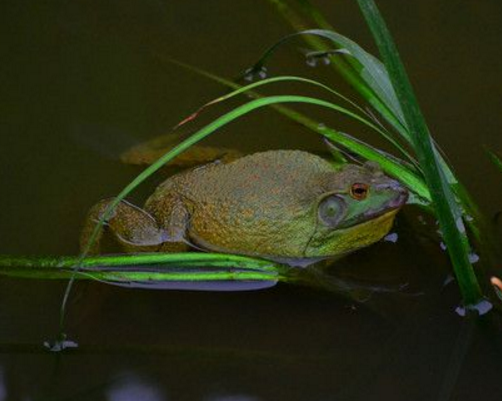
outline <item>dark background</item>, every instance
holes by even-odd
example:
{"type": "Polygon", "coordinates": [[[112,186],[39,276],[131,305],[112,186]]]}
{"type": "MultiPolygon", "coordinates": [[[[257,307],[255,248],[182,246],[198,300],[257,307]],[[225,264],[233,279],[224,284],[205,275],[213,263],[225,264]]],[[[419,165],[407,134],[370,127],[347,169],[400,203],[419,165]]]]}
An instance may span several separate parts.
{"type": "MultiPolygon", "coordinates": [[[[0,278],[0,400],[185,400],[345,400],[374,399],[397,400],[499,400],[502,389],[500,331],[488,317],[473,327],[452,312],[460,299],[452,286],[442,289],[443,272],[449,265],[436,243],[415,233],[413,212],[405,212],[398,222],[399,244],[379,244],[339,262],[346,267],[388,280],[409,280],[414,291],[422,295],[379,295],[363,305],[327,292],[282,286],[267,291],[234,294],[150,292],[109,287],[95,282],[77,286],[69,311],[69,335],[81,344],[79,349],[62,357],[44,352],[40,343],[56,335],[59,305],[65,284],[27,281],[0,278]]],[[[0,9],[1,92],[0,161],[0,254],[57,255],[77,254],[80,225],[89,207],[99,199],[116,194],[140,170],[120,163],[117,155],[131,145],[164,133],[203,103],[225,92],[221,86],[165,61],[164,57],[173,57],[225,77],[235,77],[256,60],[264,49],[292,30],[266,1],[75,0],[70,2],[38,1],[1,2],[0,9]]],[[[502,152],[502,79],[502,3],[498,0],[463,1],[459,0],[378,1],[397,43],[433,135],[480,206],[489,217],[502,207],[502,177],[486,157],[483,147],[502,152]]],[[[223,129],[210,142],[247,151],[272,148],[323,149],[318,137],[268,110],[260,110],[223,129]]],[[[374,46],[355,1],[315,1],[336,29],[375,53],[374,46]]],[[[296,50],[305,46],[301,43],[280,51],[268,66],[271,74],[307,75],[346,89],[327,67],[309,68],[296,50]]],[[[304,106],[303,111],[382,147],[381,141],[359,127],[335,115],[304,106]]],[[[300,87],[277,86],[270,93],[306,92],[300,87]]],[[[140,202],[152,187],[147,185],[132,198],[140,202]]],[[[222,107],[202,117],[201,124],[227,109],[222,107]]]]}

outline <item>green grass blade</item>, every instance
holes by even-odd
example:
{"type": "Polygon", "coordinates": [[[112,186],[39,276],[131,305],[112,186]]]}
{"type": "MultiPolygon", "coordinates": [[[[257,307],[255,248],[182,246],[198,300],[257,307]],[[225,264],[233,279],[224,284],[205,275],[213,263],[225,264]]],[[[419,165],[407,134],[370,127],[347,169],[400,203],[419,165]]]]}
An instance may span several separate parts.
{"type": "MultiPolygon", "coordinates": [[[[177,284],[182,288],[186,283],[219,282],[245,282],[249,281],[266,282],[276,282],[281,278],[281,273],[287,271],[285,267],[269,261],[241,256],[224,254],[189,253],[171,254],[156,253],[152,254],[97,256],[90,257],[83,260],[76,276],[78,280],[91,279],[125,285],[142,283],[154,287],[160,284],[170,283],[177,284]]],[[[74,264],[78,261],[78,257],[22,257],[0,256],[0,275],[22,278],[39,279],[66,279],[72,277],[74,264]]],[[[223,283],[221,288],[228,288],[228,284],[223,283]]],[[[259,289],[264,284],[258,284],[259,289]]]]}
{"type": "MultiPolygon", "coordinates": [[[[266,79],[240,87],[230,93],[215,99],[205,104],[194,113],[182,121],[181,125],[196,118],[201,112],[209,106],[217,104],[230,99],[241,94],[244,94],[259,87],[279,82],[298,82],[307,83],[325,90],[348,103],[355,108],[367,116],[367,112],[365,111],[355,103],[343,95],[326,85],[314,80],[293,76],[280,76],[266,79]]],[[[414,162],[414,159],[408,151],[403,147],[386,131],[366,118],[355,112],[342,106],[339,106],[339,112],[348,116],[373,130],[382,136],[400,152],[408,160],[414,162]]]]}
{"type": "Polygon", "coordinates": [[[295,76],[278,76],[276,77],[268,78],[242,86],[239,85],[235,90],[208,103],[207,105],[215,104],[229,99],[241,94],[248,92],[261,86],[279,82],[298,82],[312,85],[324,90],[347,103],[366,116],[371,117],[366,111],[355,102],[350,99],[339,92],[324,84],[318,81],[311,79],[295,76]]]}
{"type": "MultiPolygon", "coordinates": [[[[331,63],[332,67],[378,112],[393,128],[403,136],[407,136],[407,129],[391,109],[378,97],[376,92],[364,80],[359,74],[360,69],[357,65],[357,61],[353,58],[346,60],[340,57],[331,57],[331,63]]],[[[307,24],[288,4],[286,0],[268,0],[277,10],[291,25],[296,32],[305,31],[311,27],[311,23],[307,24]]],[[[335,31],[326,21],[317,10],[313,12],[313,5],[307,5],[308,1],[303,1],[302,7],[311,18],[323,29],[329,31],[335,31]]],[[[302,35],[302,39],[312,48],[319,51],[325,51],[330,49],[320,37],[308,35],[302,35]]]]}
{"type": "Polygon", "coordinates": [[[483,298],[476,276],[468,258],[470,249],[465,232],[464,224],[462,220],[462,211],[456,201],[443,171],[431,138],[429,131],[394,43],[386,26],[373,0],[358,0],[359,5],[374,37],[388,71],[393,86],[401,103],[404,115],[411,133],[411,138],[419,161],[424,173],[425,179],[430,190],[432,199],[453,266],[465,305],[470,306],[477,304],[483,298]]]}
{"type": "MultiPolygon", "coordinates": [[[[344,76],[361,95],[390,121],[393,125],[397,125],[406,126],[400,105],[390,81],[385,68],[379,60],[364,50],[356,43],[344,36],[335,32],[321,29],[310,29],[288,35],[281,39],[264,52],[260,59],[250,71],[260,70],[277,49],[291,40],[300,36],[315,36],[329,40],[338,48],[346,50],[349,54],[347,59],[352,67],[351,73],[345,72],[344,76]],[[385,109],[390,108],[390,113],[384,111],[380,105],[384,105],[385,109]]],[[[405,139],[410,140],[406,129],[400,129],[399,132],[403,135],[405,139]]],[[[333,57],[334,61],[340,57],[333,57]]]]}
{"type": "Polygon", "coordinates": [[[493,164],[502,172],[502,160],[493,152],[487,149],[485,150],[493,164]]]}
{"type": "MultiPolygon", "coordinates": [[[[243,256],[227,254],[190,252],[184,253],[153,253],[127,254],[92,256],[86,258],[80,265],[85,268],[104,267],[136,266],[143,267],[157,265],[161,265],[166,267],[179,266],[190,268],[208,267],[223,268],[241,268],[261,270],[272,270],[279,265],[271,261],[243,256]]],[[[31,257],[0,255],[0,268],[13,268],[17,267],[36,268],[68,268],[74,266],[77,257],[68,256],[56,257],[31,257]]]]}

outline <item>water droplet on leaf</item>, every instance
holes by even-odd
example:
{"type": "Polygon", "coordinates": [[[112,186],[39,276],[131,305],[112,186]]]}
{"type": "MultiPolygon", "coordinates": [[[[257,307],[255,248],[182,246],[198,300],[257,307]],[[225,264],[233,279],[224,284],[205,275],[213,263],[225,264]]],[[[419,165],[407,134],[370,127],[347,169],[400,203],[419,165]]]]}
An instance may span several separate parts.
{"type": "Polygon", "coordinates": [[[473,252],[470,252],[468,256],[469,262],[472,264],[477,263],[480,259],[479,255],[473,252]]]}
{"type": "Polygon", "coordinates": [[[456,225],[457,229],[460,233],[464,234],[466,233],[466,229],[464,223],[461,216],[456,219],[456,225]]]}
{"type": "Polygon", "coordinates": [[[267,71],[266,67],[262,66],[258,68],[251,68],[245,71],[244,76],[244,80],[251,82],[257,79],[265,79],[267,76],[267,71]]]}
{"type": "Polygon", "coordinates": [[[451,283],[455,281],[455,279],[453,275],[452,274],[448,274],[445,279],[443,283],[443,287],[445,287],[451,283]]]}

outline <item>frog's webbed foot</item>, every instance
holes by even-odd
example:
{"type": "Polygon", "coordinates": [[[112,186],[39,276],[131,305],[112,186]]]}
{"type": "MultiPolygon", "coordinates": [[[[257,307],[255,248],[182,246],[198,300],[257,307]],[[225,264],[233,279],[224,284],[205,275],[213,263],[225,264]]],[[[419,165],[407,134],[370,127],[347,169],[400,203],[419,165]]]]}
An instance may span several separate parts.
{"type": "MultiPolygon", "coordinates": [[[[98,254],[100,251],[101,241],[104,233],[111,233],[115,239],[126,252],[156,252],[164,242],[169,241],[169,236],[167,232],[159,227],[157,222],[150,214],[126,201],[121,201],[107,220],[89,250],[89,254],[98,254]]],[[[85,249],[97,224],[112,201],[112,199],[107,199],[100,202],[90,209],[81,234],[80,242],[81,250],[85,249]]]]}

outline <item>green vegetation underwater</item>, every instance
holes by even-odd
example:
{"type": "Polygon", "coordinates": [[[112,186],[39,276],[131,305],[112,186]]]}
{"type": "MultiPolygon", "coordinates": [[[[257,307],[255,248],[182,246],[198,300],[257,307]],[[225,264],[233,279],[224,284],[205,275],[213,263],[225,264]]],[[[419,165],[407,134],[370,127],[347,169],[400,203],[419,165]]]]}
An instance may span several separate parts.
{"type": "Polygon", "coordinates": [[[0,243],[0,399],[67,400],[282,400],[356,400],[368,398],[398,400],[499,400],[502,389],[501,174],[500,53],[502,6],[494,0],[481,3],[373,0],[341,1],[334,4],[296,0],[190,2],[107,1],[98,3],[3,5],[4,29],[5,124],[0,139],[2,185],[0,243]]]}

